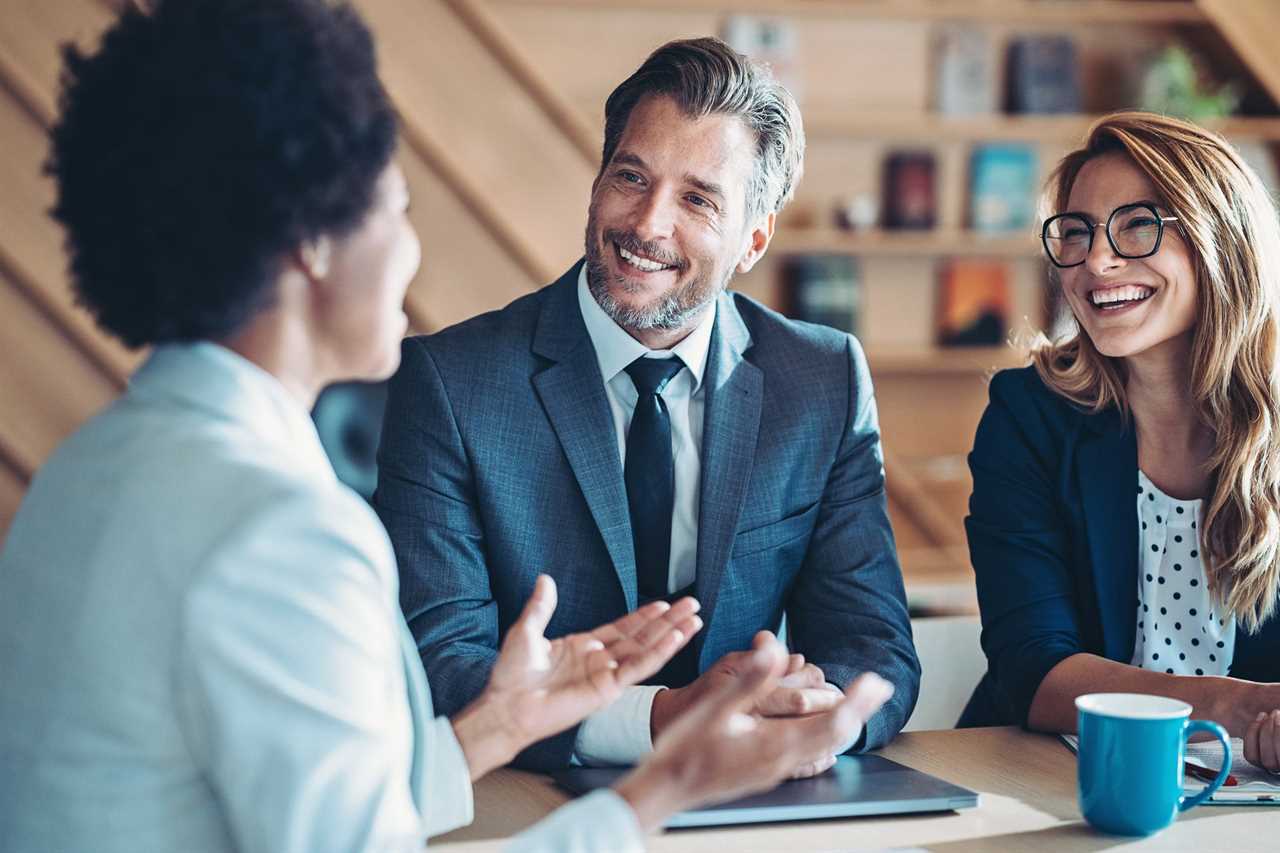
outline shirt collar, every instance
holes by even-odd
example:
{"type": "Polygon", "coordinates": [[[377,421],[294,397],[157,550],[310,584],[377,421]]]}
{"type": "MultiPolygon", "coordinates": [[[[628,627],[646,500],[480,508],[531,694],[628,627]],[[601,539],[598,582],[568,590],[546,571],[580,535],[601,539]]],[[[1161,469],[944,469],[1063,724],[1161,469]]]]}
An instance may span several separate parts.
{"type": "Polygon", "coordinates": [[[236,422],[264,441],[288,453],[309,471],[332,479],[335,475],[308,411],[272,374],[242,356],[216,343],[202,342],[159,344],[130,380],[129,394],[137,397],[167,399],[236,422]]]}
{"type": "Polygon", "coordinates": [[[606,314],[591,294],[587,282],[585,262],[578,275],[578,299],[585,326],[594,347],[603,379],[606,385],[636,359],[647,355],[665,357],[673,355],[679,358],[688,369],[693,379],[691,394],[699,390],[706,367],[711,337],[719,301],[713,301],[711,310],[707,311],[697,326],[680,342],[669,350],[651,350],[635,339],[606,314]]]}

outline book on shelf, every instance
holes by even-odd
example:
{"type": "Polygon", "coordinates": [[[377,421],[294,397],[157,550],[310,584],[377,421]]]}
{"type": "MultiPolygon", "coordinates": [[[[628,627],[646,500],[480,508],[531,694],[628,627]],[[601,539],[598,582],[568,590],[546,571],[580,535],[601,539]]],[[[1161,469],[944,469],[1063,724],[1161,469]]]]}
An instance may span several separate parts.
{"type": "Polygon", "coordinates": [[[802,99],[803,89],[802,63],[798,59],[795,27],[787,18],[745,14],[731,14],[724,19],[721,28],[721,38],[735,50],[769,66],[774,76],[792,95],[799,103],[802,99]]]}
{"type": "Polygon", "coordinates": [[[934,88],[933,93],[934,109],[938,114],[954,116],[965,115],[991,115],[999,110],[992,45],[985,29],[973,25],[953,24],[939,28],[934,38],[932,51],[934,88]]]}
{"type": "Polygon", "coordinates": [[[969,226],[974,232],[995,233],[1032,229],[1035,217],[1035,197],[1037,189],[1037,158],[1035,149],[1029,145],[1009,143],[993,143],[974,146],[971,150],[969,161],[969,226]]]}
{"type": "Polygon", "coordinates": [[[848,254],[826,253],[793,254],[786,258],[783,268],[783,279],[789,315],[796,319],[825,325],[852,333],[857,333],[861,298],[861,277],[857,260],[848,254]]]}
{"type": "Polygon", "coordinates": [[[937,341],[941,346],[996,346],[1004,343],[1011,311],[1011,296],[1006,265],[997,261],[978,259],[952,259],[939,264],[936,319],[937,341]]]}
{"type": "Polygon", "coordinates": [[[894,151],[885,160],[883,174],[883,217],[882,224],[885,229],[926,230],[934,227],[936,220],[936,172],[934,155],[929,151],[894,151]]]}
{"type": "Polygon", "coordinates": [[[1008,49],[1006,83],[1006,108],[1009,113],[1078,113],[1082,111],[1082,100],[1078,61],[1074,42],[1067,36],[1036,35],[1019,37],[1011,41],[1008,49]]]}

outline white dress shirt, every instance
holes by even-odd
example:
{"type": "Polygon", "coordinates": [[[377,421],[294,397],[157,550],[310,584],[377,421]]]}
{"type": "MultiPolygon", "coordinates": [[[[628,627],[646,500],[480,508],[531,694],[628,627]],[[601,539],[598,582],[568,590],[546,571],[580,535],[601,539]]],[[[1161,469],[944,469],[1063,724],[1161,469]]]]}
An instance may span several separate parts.
{"type": "MultiPolygon", "coordinates": [[[[434,717],[419,660],[398,606],[396,565],[387,536],[369,506],[336,480],[305,409],[268,373],[222,347],[205,344],[159,346],[119,400],[66,441],[37,475],[13,523],[0,565],[0,849],[250,853],[419,850],[427,837],[466,824],[473,817],[469,771],[448,719],[434,717]]],[[[596,851],[640,848],[636,817],[617,794],[600,792],[566,807],[510,844],[519,851],[596,851]]]]}
{"type": "MultiPolygon", "coordinates": [[[[685,366],[665,387],[661,395],[670,416],[675,481],[668,586],[669,593],[685,588],[695,581],[701,463],[700,458],[705,398],[702,385],[716,312],[714,306],[691,332],[671,350],[649,350],[612,320],[589,293],[585,263],[579,275],[578,292],[580,309],[598,361],[614,423],[620,457],[625,468],[626,439],[638,394],[625,368],[640,357],[678,357],[685,366]]],[[[631,764],[652,749],[650,718],[653,698],[663,686],[638,686],[627,689],[615,703],[585,720],[575,740],[575,758],[581,763],[597,765],[631,764]]]]}

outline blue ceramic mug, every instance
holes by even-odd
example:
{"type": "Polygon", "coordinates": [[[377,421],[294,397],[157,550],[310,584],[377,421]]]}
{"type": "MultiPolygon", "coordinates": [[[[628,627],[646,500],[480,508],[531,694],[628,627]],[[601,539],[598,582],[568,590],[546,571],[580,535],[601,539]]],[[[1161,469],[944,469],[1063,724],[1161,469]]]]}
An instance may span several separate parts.
{"type": "Polygon", "coordinates": [[[1170,825],[1178,813],[1201,804],[1220,788],[1231,770],[1231,749],[1227,732],[1218,723],[1189,720],[1191,705],[1175,699],[1141,694],[1099,693],[1076,698],[1078,713],[1078,784],[1080,808],[1087,822],[1105,832],[1127,835],[1149,835],[1170,825]],[[1182,796],[1186,738],[1200,732],[1212,734],[1222,743],[1225,752],[1222,767],[1216,778],[1197,794],[1190,797],[1182,796]]]}

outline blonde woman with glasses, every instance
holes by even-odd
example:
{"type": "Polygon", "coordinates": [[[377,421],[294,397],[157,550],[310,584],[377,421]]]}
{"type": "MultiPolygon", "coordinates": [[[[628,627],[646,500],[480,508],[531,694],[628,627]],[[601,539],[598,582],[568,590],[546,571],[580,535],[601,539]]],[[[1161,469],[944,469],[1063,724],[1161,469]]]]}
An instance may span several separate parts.
{"type": "Polygon", "coordinates": [[[1249,762],[1280,772],[1280,628],[1275,617],[1280,576],[1280,383],[1276,365],[1280,300],[1280,226],[1268,190],[1222,137],[1183,121],[1133,111],[1105,117],[1092,127],[1082,148],[1067,155],[1049,177],[1042,240],[1058,287],[1077,324],[1073,335],[1057,342],[1041,341],[1029,367],[996,374],[970,459],[974,488],[966,525],[983,620],[983,645],[990,667],[961,718],[961,725],[1021,724],[1044,731],[1074,732],[1076,696],[1100,690],[1173,696],[1194,705],[1193,716],[1220,721],[1245,742],[1249,762]]]}

